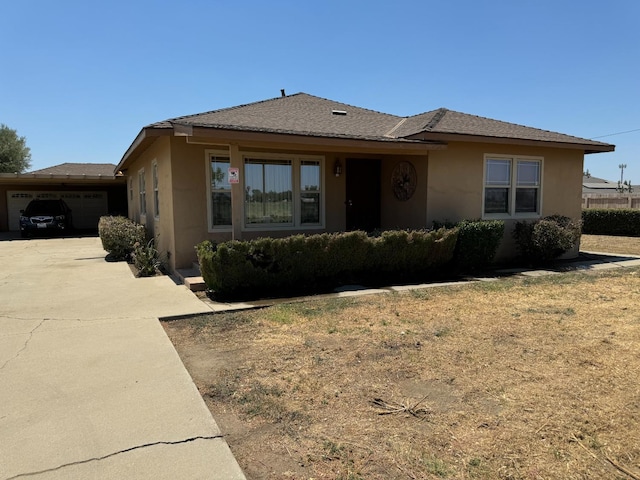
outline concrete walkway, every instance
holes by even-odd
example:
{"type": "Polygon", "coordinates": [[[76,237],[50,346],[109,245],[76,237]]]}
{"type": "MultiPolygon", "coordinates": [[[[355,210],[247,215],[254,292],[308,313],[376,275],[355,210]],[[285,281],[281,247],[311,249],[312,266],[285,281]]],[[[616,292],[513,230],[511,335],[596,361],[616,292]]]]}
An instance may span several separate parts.
{"type": "Polygon", "coordinates": [[[169,277],[135,279],[126,263],[107,263],[98,237],[0,241],[0,480],[28,478],[45,479],[244,479],[243,475],[200,395],[157,319],[161,317],[211,312],[211,308],[199,300],[183,286],[176,286],[169,277]]]}

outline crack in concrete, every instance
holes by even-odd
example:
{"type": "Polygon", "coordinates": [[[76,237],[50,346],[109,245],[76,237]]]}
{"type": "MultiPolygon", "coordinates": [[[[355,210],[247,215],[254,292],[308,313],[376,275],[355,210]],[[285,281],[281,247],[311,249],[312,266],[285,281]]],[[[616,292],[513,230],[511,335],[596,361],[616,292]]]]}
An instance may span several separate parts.
{"type": "MultiPolygon", "coordinates": [[[[121,316],[115,317],[111,316],[105,317],[77,318],[51,317],[44,320],[58,324],[65,322],[83,323],[79,326],[86,326],[91,327],[100,322],[108,322],[115,323],[125,321],[131,321],[132,319],[151,320],[157,320],[157,317],[151,316],[136,316],[121,316]]],[[[0,320],[21,321],[36,321],[40,319],[37,317],[21,317],[4,314],[0,311],[0,320]]],[[[16,333],[4,334],[0,333],[0,338],[7,337],[11,337],[26,334],[23,332],[14,332],[16,333]]],[[[73,327],[60,327],[56,330],[64,329],[68,329],[73,327]]]]}
{"type": "Polygon", "coordinates": [[[18,350],[14,356],[6,360],[2,366],[0,366],[0,370],[2,370],[13,360],[17,359],[21,354],[26,349],[37,329],[41,327],[48,319],[44,318],[29,332],[29,336],[25,341],[22,347],[18,350]]]}
{"type": "Polygon", "coordinates": [[[114,452],[101,456],[73,462],[66,463],[55,467],[38,471],[23,473],[6,478],[5,480],[11,480],[58,471],[68,467],[86,464],[91,462],[100,461],[111,458],[118,455],[145,448],[161,445],[176,445],[189,443],[198,440],[215,440],[225,438],[221,435],[217,435],[213,436],[197,436],[188,438],[183,440],[171,441],[160,441],[143,444],[114,452]]]}

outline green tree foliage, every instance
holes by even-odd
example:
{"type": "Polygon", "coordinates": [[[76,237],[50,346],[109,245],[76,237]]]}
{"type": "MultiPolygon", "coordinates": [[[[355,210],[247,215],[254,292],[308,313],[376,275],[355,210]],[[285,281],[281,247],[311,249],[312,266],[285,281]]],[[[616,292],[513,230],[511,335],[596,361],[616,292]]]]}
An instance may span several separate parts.
{"type": "Polygon", "coordinates": [[[0,124],[0,173],[22,173],[30,168],[31,155],[30,150],[26,145],[26,138],[18,136],[17,131],[10,128],[4,124],[0,124]]]}

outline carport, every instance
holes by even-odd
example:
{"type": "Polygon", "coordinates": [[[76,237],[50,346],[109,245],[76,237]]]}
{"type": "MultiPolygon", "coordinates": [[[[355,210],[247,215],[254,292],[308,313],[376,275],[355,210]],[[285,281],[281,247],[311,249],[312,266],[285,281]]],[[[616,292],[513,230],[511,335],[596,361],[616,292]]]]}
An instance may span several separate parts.
{"type": "Polygon", "coordinates": [[[100,216],[111,214],[127,214],[126,180],[123,176],[114,175],[115,164],[65,163],[60,165],[27,173],[0,173],[0,231],[18,231],[20,213],[32,199],[62,199],[72,208],[74,228],[81,230],[96,230],[100,216]]]}

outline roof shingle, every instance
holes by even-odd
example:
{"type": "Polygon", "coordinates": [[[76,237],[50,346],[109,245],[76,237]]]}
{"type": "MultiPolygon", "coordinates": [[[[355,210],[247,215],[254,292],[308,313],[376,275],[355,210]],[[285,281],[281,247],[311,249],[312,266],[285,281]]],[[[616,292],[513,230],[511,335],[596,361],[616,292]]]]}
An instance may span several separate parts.
{"type": "Polygon", "coordinates": [[[114,176],[116,165],[109,163],[98,164],[88,163],[63,163],[61,164],[30,172],[28,173],[47,175],[71,175],[76,176],[80,175],[93,176],[114,176]]]}
{"type": "Polygon", "coordinates": [[[515,139],[592,146],[599,150],[614,149],[612,145],[591,140],[454,111],[443,108],[407,117],[402,117],[366,109],[302,93],[291,95],[198,114],[179,117],[152,124],[146,128],[170,128],[174,125],[181,125],[233,130],[280,133],[313,136],[325,136],[341,138],[367,139],[391,141],[430,140],[424,134],[451,134],[500,139],[515,139]]]}

